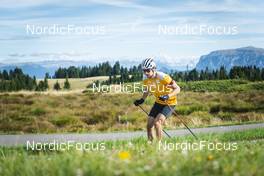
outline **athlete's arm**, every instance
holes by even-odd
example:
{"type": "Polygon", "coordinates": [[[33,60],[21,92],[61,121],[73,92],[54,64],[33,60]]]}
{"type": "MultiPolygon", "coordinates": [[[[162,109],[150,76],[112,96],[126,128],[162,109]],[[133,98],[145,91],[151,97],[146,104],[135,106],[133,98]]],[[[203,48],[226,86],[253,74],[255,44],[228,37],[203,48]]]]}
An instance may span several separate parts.
{"type": "Polygon", "coordinates": [[[149,94],[149,93],[145,88],[143,92],[142,98],[134,101],[134,105],[137,106],[138,106],[144,103],[145,100],[149,94]]]}
{"type": "Polygon", "coordinates": [[[142,98],[144,99],[144,100],[148,97],[149,93],[146,87],[143,92],[142,98]]]}
{"type": "Polygon", "coordinates": [[[174,80],[172,80],[168,87],[172,88],[173,89],[171,93],[168,94],[169,98],[170,97],[177,95],[179,92],[180,94],[180,88],[174,80]]]}

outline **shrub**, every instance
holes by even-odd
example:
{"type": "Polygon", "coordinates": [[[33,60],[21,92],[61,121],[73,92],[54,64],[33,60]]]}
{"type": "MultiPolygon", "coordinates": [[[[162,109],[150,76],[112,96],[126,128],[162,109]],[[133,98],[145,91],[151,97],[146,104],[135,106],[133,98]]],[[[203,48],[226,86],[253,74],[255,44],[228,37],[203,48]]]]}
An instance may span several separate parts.
{"type": "Polygon", "coordinates": [[[218,104],[210,107],[210,111],[208,112],[213,113],[218,113],[220,110],[220,105],[218,104]]]}
{"type": "Polygon", "coordinates": [[[71,116],[63,115],[65,116],[56,116],[51,119],[50,122],[55,125],[59,127],[65,127],[63,126],[74,124],[78,122],[78,121],[75,117],[71,116]]]}
{"type": "Polygon", "coordinates": [[[46,112],[44,108],[36,107],[38,108],[33,109],[31,112],[32,115],[34,115],[38,116],[46,114],[46,112]]]}
{"type": "Polygon", "coordinates": [[[222,112],[222,111],[216,116],[222,120],[229,121],[231,121],[234,116],[234,114],[229,112],[222,112]]]}
{"type": "Polygon", "coordinates": [[[254,111],[255,109],[255,108],[252,104],[236,99],[238,100],[234,100],[222,105],[221,108],[222,111],[227,112],[245,112],[254,111]]]}
{"type": "Polygon", "coordinates": [[[199,111],[207,111],[207,108],[204,106],[197,104],[193,104],[195,105],[188,105],[190,106],[182,105],[176,107],[176,112],[181,115],[188,115],[192,113],[192,112],[199,111]]]}
{"type": "Polygon", "coordinates": [[[177,106],[176,109],[176,113],[177,113],[181,115],[189,115],[191,112],[190,108],[188,107],[190,106],[177,106]]]}

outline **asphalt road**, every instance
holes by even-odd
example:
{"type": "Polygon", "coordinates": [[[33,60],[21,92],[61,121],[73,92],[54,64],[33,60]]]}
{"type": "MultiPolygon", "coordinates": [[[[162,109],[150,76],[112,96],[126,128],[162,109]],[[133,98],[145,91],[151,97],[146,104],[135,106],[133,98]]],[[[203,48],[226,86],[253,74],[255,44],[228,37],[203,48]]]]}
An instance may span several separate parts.
{"type": "MultiPolygon", "coordinates": [[[[44,143],[53,142],[54,140],[59,143],[68,141],[81,142],[107,141],[108,140],[126,140],[143,136],[146,137],[146,131],[137,131],[135,132],[124,132],[102,133],[85,133],[79,134],[75,133],[55,134],[33,134],[11,135],[0,135],[0,146],[9,146],[26,145],[27,142],[33,142],[38,143],[36,142],[44,143]]],[[[207,133],[221,133],[235,131],[241,131],[249,129],[260,128],[264,128],[264,123],[260,123],[256,124],[235,125],[229,126],[222,126],[202,128],[196,128],[191,130],[196,134],[207,133]]],[[[169,130],[166,132],[173,136],[178,136],[191,135],[187,129],[180,129],[178,130],[169,130]]]]}

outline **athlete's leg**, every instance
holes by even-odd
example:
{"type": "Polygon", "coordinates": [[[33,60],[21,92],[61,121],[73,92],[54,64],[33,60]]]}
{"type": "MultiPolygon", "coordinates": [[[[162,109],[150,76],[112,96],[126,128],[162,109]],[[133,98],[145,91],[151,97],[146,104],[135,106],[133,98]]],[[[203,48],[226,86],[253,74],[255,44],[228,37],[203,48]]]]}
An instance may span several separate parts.
{"type": "Polygon", "coordinates": [[[154,120],[155,119],[151,116],[148,117],[147,128],[147,132],[148,140],[151,141],[153,140],[153,132],[154,120]]]}
{"type": "Polygon", "coordinates": [[[156,117],[154,121],[154,124],[156,132],[157,139],[160,140],[162,139],[162,126],[164,123],[166,118],[163,114],[159,113],[156,117]]]}

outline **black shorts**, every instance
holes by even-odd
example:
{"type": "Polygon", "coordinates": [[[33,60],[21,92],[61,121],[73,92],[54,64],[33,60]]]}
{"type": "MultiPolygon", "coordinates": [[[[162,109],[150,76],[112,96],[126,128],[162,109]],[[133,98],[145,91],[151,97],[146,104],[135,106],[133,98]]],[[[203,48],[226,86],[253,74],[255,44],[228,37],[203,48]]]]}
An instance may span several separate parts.
{"type": "Polygon", "coordinates": [[[159,113],[163,114],[167,119],[170,115],[171,117],[172,112],[170,108],[174,109],[175,107],[175,105],[169,105],[171,106],[169,107],[168,105],[163,105],[155,102],[155,103],[152,108],[149,114],[149,116],[154,117],[152,118],[156,118],[159,113]]]}

